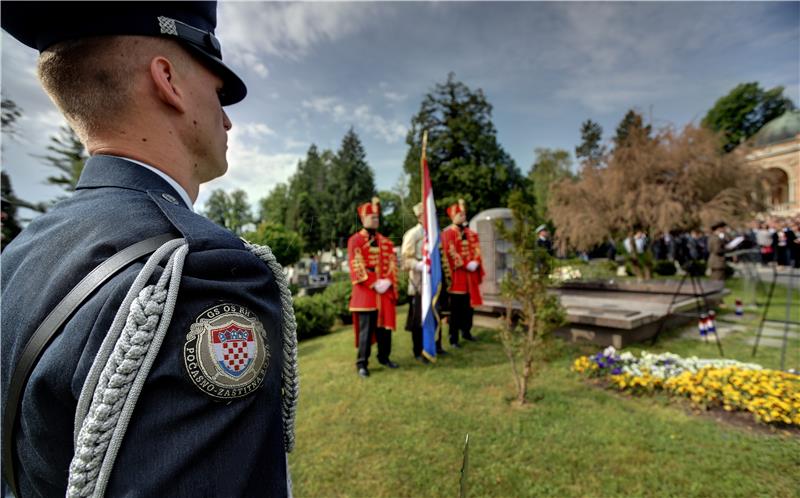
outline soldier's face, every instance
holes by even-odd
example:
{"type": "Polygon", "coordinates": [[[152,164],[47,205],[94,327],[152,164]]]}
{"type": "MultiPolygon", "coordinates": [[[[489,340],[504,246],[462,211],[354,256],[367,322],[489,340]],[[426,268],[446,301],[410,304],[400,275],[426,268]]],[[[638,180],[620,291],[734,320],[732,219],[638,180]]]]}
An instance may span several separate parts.
{"type": "Polygon", "coordinates": [[[201,184],[223,175],[227,170],[227,132],[231,129],[232,125],[220,103],[218,94],[221,90],[223,85],[222,80],[199,62],[195,62],[193,78],[191,78],[187,96],[194,104],[187,116],[186,125],[191,128],[191,140],[190,147],[194,157],[194,173],[201,184]]]}
{"type": "Polygon", "coordinates": [[[377,229],[379,226],[379,215],[375,214],[367,215],[362,217],[362,223],[365,228],[370,229],[377,229]]]}

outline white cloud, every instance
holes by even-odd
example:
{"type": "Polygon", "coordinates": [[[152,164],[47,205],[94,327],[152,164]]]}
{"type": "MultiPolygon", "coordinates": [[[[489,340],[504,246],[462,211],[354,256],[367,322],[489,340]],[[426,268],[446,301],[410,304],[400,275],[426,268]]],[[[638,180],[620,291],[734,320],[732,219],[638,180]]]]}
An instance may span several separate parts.
{"type": "Polygon", "coordinates": [[[285,148],[290,149],[305,148],[309,145],[307,141],[301,141],[295,140],[291,138],[285,138],[284,141],[285,148]]]}
{"type": "Polygon", "coordinates": [[[301,159],[303,155],[293,153],[283,152],[271,154],[263,150],[259,139],[275,133],[263,123],[246,123],[234,127],[229,134],[229,146],[227,155],[229,167],[227,173],[222,177],[202,185],[196,206],[201,209],[211,191],[215,189],[222,189],[226,190],[241,189],[247,193],[249,202],[255,207],[260,199],[266,196],[275,185],[282,182],[286,182],[296,169],[297,162],[301,159]]]}
{"type": "Polygon", "coordinates": [[[244,123],[234,125],[233,131],[236,131],[236,137],[240,136],[258,139],[268,136],[274,136],[275,132],[270,127],[263,123],[257,122],[246,122],[244,123]]]}
{"type": "Polygon", "coordinates": [[[234,65],[252,70],[265,79],[269,72],[263,60],[265,56],[273,56],[293,60],[297,60],[305,56],[317,45],[335,41],[358,31],[376,10],[378,6],[366,3],[300,3],[241,2],[223,1],[218,6],[218,34],[223,44],[223,53],[234,65]]]}
{"type": "Polygon", "coordinates": [[[406,100],[408,96],[406,95],[391,91],[384,92],[384,97],[389,101],[395,103],[401,102],[406,100]]]}
{"type": "Polygon", "coordinates": [[[370,107],[364,104],[351,108],[336,97],[316,97],[302,102],[302,108],[310,109],[320,114],[330,115],[334,122],[354,125],[389,144],[396,143],[405,138],[407,131],[406,126],[397,120],[384,118],[384,117],[371,111],[370,107]]]}
{"type": "Polygon", "coordinates": [[[337,99],[334,97],[317,97],[312,99],[303,101],[301,105],[305,108],[312,109],[319,113],[328,113],[332,111],[333,107],[336,103],[337,99]]]}
{"type": "Polygon", "coordinates": [[[237,52],[233,53],[231,58],[238,62],[239,64],[250,68],[251,69],[262,78],[266,78],[269,73],[268,68],[254,53],[242,51],[244,52],[237,52]]]}

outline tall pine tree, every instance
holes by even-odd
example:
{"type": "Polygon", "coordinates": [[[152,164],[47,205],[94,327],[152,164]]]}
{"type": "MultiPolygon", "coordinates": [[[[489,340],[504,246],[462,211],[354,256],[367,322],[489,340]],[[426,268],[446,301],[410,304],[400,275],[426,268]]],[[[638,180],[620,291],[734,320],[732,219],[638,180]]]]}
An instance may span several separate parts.
{"type": "Polygon", "coordinates": [[[639,137],[649,137],[652,131],[651,125],[644,125],[642,116],[633,109],[630,109],[623,118],[617,128],[614,140],[616,147],[623,147],[628,145],[630,138],[634,136],[639,137]]]}
{"type": "Polygon", "coordinates": [[[359,229],[361,225],[356,212],[357,206],[365,202],[369,202],[376,192],[374,174],[366,159],[366,152],[356,132],[351,128],[345,135],[333,161],[331,176],[331,188],[334,231],[337,245],[342,246],[346,245],[347,237],[359,229]]]}
{"type": "Polygon", "coordinates": [[[333,154],[329,151],[320,152],[316,145],[312,144],[308,149],[306,157],[298,163],[298,169],[289,181],[288,192],[288,202],[285,225],[288,229],[298,232],[304,240],[306,249],[313,251],[321,250],[329,248],[334,237],[332,227],[334,215],[331,209],[332,198],[331,187],[331,175],[334,159],[333,154]]]}
{"type": "Polygon", "coordinates": [[[605,151],[605,147],[601,144],[603,131],[601,125],[589,119],[581,124],[581,144],[575,148],[576,157],[579,161],[583,161],[593,165],[599,164],[605,151]]]}
{"type": "Polygon", "coordinates": [[[9,176],[4,171],[0,173],[0,189],[2,196],[0,199],[0,225],[2,228],[2,234],[0,238],[0,250],[4,249],[6,245],[12,241],[21,231],[21,227],[17,215],[17,207],[14,202],[15,198],[9,176]]]}
{"type": "Polygon", "coordinates": [[[37,156],[50,166],[59,171],[54,175],[47,178],[46,183],[60,187],[68,193],[74,192],[86,161],[89,157],[83,145],[75,132],[67,125],[63,125],[56,135],[51,136],[51,143],[47,147],[48,154],[44,156],[37,156]]]}
{"type": "Polygon", "coordinates": [[[420,201],[420,161],[422,133],[427,129],[428,135],[427,155],[433,189],[435,190],[437,203],[441,208],[462,198],[467,199],[469,212],[473,214],[488,208],[506,206],[509,193],[524,184],[524,179],[514,161],[498,142],[496,129],[491,118],[492,108],[481,89],[473,90],[463,83],[456,80],[454,74],[450,73],[446,82],[435,86],[426,96],[421,104],[419,112],[413,117],[406,141],[409,147],[404,164],[404,169],[410,176],[410,205],[420,201]]]}

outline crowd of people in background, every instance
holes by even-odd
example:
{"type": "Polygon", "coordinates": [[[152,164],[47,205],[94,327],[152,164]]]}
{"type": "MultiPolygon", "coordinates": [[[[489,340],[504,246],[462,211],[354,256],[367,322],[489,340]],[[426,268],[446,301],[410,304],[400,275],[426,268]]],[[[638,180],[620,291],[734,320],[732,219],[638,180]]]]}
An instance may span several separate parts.
{"type": "MultiPolygon", "coordinates": [[[[666,261],[673,262],[684,268],[692,262],[708,262],[713,259],[711,238],[716,237],[724,241],[721,252],[734,261],[757,261],[764,266],[775,265],[779,268],[795,267],[800,269],[800,215],[792,217],[770,217],[766,219],[752,221],[747,228],[734,228],[722,223],[715,224],[710,233],[694,230],[687,232],[662,232],[652,242],[643,230],[636,230],[623,240],[622,246],[628,255],[642,256],[647,255],[657,261],[666,261]]],[[[613,244],[607,244],[602,250],[608,252],[608,257],[613,258],[613,244]]]]}

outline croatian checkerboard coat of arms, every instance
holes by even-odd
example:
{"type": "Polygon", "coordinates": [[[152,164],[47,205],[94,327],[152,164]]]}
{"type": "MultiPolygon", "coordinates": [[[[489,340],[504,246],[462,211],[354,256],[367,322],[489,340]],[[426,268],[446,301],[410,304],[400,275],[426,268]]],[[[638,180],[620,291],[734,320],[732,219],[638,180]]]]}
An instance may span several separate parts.
{"type": "Polygon", "coordinates": [[[215,306],[203,312],[190,327],[184,347],[184,361],[187,373],[195,386],[208,396],[218,400],[228,400],[244,397],[255,391],[263,382],[269,361],[269,348],[266,341],[266,331],[256,315],[244,306],[228,303],[215,306]]]}

